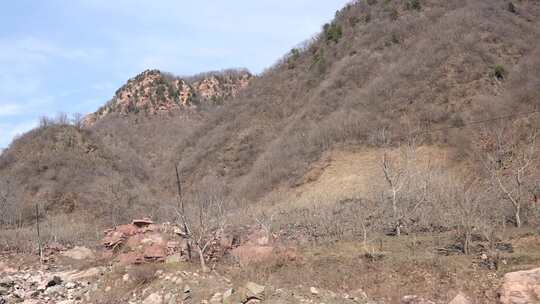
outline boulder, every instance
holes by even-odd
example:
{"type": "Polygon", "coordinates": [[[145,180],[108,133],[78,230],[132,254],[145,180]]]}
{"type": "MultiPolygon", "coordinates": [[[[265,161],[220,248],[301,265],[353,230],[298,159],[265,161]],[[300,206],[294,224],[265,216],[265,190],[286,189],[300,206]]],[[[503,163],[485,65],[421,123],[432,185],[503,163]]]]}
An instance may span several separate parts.
{"type": "Polygon", "coordinates": [[[108,248],[113,248],[119,245],[125,240],[125,236],[122,232],[113,231],[108,233],[107,233],[106,237],[102,240],[103,245],[108,248]]]}
{"type": "Polygon", "coordinates": [[[467,296],[461,292],[459,292],[454,298],[453,300],[448,303],[450,304],[471,304],[471,302],[467,296]]]}
{"type": "Polygon", "coordinates": [[[249,291],[248,294],[248,298],[255,298],[260,299],[264,298],[265,286],[260,285],[253,282],[248,282],[247,284],[246,282],[245,288],[249,291]]]}
{"type": "Polygon", "coordinates": [[[516,304],[539,303],[540,295],[540,268],[536,268],[528,271],[520,271],[508,273],[504,276],[504,282],[501,288],[500,295],[500,302],[503,304],[516,304]]]}
{"type": "Polygon", "coordinates": [[[210,304],[221,304],[223,300],[223,295],[220,293],[215,293],[209,301],[210,304]]]}
{"type": "Polygon", "coordinates": [[[8,277],[4,277],[0,279],[0,287],[4,287],[9,288],[13,287],[15,285],[15,281],[12,278],[8,277]]]}
{"type": "Polygon", "coordinates": [[[54,286],[60,285],[62,283],[62,279],[58,276],[53,276],[53,278],[49,280],[48,281],[46,285],[47,288],[54,286]]]}
{"type": "Polygon", "coordinates": [[[49,296],[63,296],[66,292],[65,288],[63,286],[59,285],[55,285],[50,287],[45,290],[45,294],[49,296]]]}
{"type": "Polygon", "coordinates": [[[61,252],[61,255],[70,258],[74,260],[86,260],[95,258],[94,252],[90,249],[85,247],[75,247],[71,249],[61,252]]]}
{"type": "Polygon", "coordinates": [[[167,247],[161,244],[155,244],[149,246],[144,249],[144,259],[149,260],[163,261],[166,258],[167,254],[167,247]]]}
{"type": "Polygon", "coordinates": [[[153,293],[146,297],[142,303],[143,304],[161,304],[163,303],[163,299],[161,295],[157,293],[153,293]]]}
{"type": "Polygon", "coordinates": [[[154,222],[148,218],[144,218],[142,219],[134,219],[132,222],[132,224],[140,228],[140,227],[144,227],[149,225],[154,224],[154,222]]]}

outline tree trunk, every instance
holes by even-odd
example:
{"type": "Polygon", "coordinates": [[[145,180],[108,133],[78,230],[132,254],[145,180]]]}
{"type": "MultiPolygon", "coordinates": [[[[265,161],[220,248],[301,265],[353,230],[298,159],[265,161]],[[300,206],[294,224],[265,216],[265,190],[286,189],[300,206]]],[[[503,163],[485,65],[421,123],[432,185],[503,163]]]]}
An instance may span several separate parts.
{"type": "Polygon", "coordinates": [[[367,239],[367,229],[364,222],[362,222],[361,225],[362,225],[363,239],[363,246],[365,251],[368,252],[367,239]]]}
{"type": "Polygon", "coordinates": [[[210,272],[209,268],[206,266],[206,262],[204,256],[203,250],[199,247],[201,246],[197,246],[200,262],[201,268],[203,273],[206,273],[210,272]]]}
{"type": "Polygon", "coordinates": [[[394,188],[392,192],[393,193],[392,200],[392,205],[393,213],[395,224],[395,230],[396,236],[400,236],[401,234],[401,232],[400,221],[398,217],[397,198],[397,192],[394,188]]]}
{"type": "Polygon", "coordinates": [[[36,223],[37,237],[38,247],[40,259],[40,263],[43,263],[43,251],[41,239],[39,221],[39,206],[40,205],[36,204],[36,223]]]}
{"type": "Polygon", "coordinates": [[[469,231],[466,231],[464,237],[463,250],[465,255],[469,255],[470,254],[470,250],[471,234],[469,231]]]}
{"type": "Polygon", "coordinates": [[[520,205],[516,206],[515,211],[515,216],[516,226],[517,228],[521,228],[522,227],[522,223],[520,213],[520,206],[518,206],[520,205]]]}

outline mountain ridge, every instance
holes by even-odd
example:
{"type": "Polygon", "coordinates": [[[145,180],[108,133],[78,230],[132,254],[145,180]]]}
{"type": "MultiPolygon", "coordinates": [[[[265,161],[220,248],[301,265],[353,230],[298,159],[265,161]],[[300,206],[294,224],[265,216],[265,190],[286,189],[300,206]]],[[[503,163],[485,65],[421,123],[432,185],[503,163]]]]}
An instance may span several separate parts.
{"type": "Polygon", "coordinates": [[[227,100],[235,97],[247,86],[254,76],[246,69],[231,69],[218,72],[209,72],[194,76],[180,77],[154,69],[149,69],[128,80],[126,84],[119,88],[112,99],[93,113],[86,115],[83,119],[83,125],[89,127],[110,113],[126,114],[131,113],[145,113],[151,115],[168,112],[180,109],[192,109],[202,106],[212,106],[222,104],[227,100]]]}

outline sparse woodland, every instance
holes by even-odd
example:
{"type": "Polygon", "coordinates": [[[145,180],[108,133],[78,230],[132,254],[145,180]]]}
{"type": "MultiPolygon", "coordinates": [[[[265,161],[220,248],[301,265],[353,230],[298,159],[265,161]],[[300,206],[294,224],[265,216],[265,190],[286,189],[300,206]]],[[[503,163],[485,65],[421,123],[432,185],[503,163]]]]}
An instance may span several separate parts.
{"type": "MultiPolygon", "coordinates": [[[[238,96],[218,104],[149,115],[138,113],[109,113],[87,129],[81,125],[81,115],[43,119],[41,126],[15,140],[0,158],[0,248],[34,251],[34,224],[36,204],[41,212],[44,240],[70,244],[91,243],[100,238],[101,229],[141,216],[182,224],[200,257],[217,234],[247,225],[259,225],[288,244],[307,247],[306,260],[324,255],[325,250],[341,251],[344,255],[337,261],[318,260],[301,272],[279,264],[260,266],[246,275],[269,280],[276,277],[291,284],[315,278],[322,285],[340,288],[340,280],[330,276],[322,278],[313,272],[356,270],[346,278],[363,284],[368,280],[357,267],[372,267],[382,274],[374,281],[385,281],[396,268],[407,274],[411,263],[439,277],[458,268],[461,276],[469,275],[466,265],[483,253],[488,256],[490,270],[540,262],[540,255],[518,251],[519,256],[504,257],[506,246],[516,238],[538,234],[540,223],[540,7],[539,1],[475,0],[396,0],[354,1],[336,13],[335,19],[322,27],[320,34],[297,46],[262,74],[255,77],[238,96]],[[376,177],[356,193],[321,197],[305,205],[295,205],[296,192],[309,186],[308,175],[324,157],[336,151],[370,151],[372,167],[356,174],[376,177]],[[445,155],[424,152],[436,148],[445,155]],[[379,268],[373,262],[388,261],[379,268]]],[[[234,78],[245,72],[231,69],[221,76],[234,78]]],[[[189,79],[196,82],[208,75],[202,74],[189,79]]],[[[179,81],[176,76],[165,74],[168,81],[179,81]]],[[[480,293],[470,282],[465,288],[480,293]]],[[[454,287],[455,282],[439,284],[454,287]]]]}

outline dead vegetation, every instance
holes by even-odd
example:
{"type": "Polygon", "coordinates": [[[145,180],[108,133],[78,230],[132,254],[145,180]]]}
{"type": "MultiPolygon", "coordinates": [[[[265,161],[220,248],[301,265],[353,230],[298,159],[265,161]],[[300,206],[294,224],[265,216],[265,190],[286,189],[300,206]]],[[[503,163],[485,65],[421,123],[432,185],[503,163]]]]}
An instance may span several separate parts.
{"type": "MultiPolygon", "coordinates": [[[[270,280],[278,278],[292,284],[317,279],[320,286],[345,289],[344,282],[363,284],[382,294],[393,277],[398,297],[409,291],[398,287],[411,281],[409,274],[425,284],[414,287],[437,296],[438,289],[463,289],[482,294],[472,282],[490,273],[537,262],[539,258],[518,246],[515,253],[509,253],[506,246],[520,241],[522,230],[535,235],[540,223],[540,165],[537,136],[540,88],[539,5],[536,1],[434,1],[375,1],[354,1],[336,14],[336,18],[322,29],[320,34],[298,46],[252,82],[239,96],[225,106],[186,111],[173,111],[152,116],[133,114],[122,115],[110,114],[88,130],[62,116],[55,121],[44,120],[41,127],[16,140],[0,157],[0,220],[3,248],[33,251],[32,216],[36,203],[43,212],[44,239],[67,243],[86,242],[104,226],[113,226],[137,216],[150,216],[158,221],[178,221],[201,255],[225,225],[236,227],[257,223],[286,242],[301,247],[307,261],[290,263],[278,257],[270,262],[241,269],[238,275],[270,280]],[[357,190],[334,196],[309,198],[302,192],[303,203],[281,192],[307,191],[327,169],[310,179],[305,176],[327,152],[357,148],[375,151],[372,164],[354,174],[365,177],[357,190]],[[443,160],[422,155],[421,148],[433,148],[434,152],[453,151],[443,160]],[[80,227],[66,218],[84,218],[80,227]],[[175,166],[178,170],[180,185],[176,185],[175,166]],[[484,253],[489,260],[477,260],[484,253]],[[455,276],[469,279],[461,283],[455,276]]],[[[495,277],[481,282],[491,296],[497,283],[495,277]]],[[[237,77],[234,71],[216,77],[237,77]]],[[[194,76],[195,81],[208,75],[194,76]]],[[[168,82],[177,78],[167,75],[168,82]]]]}

